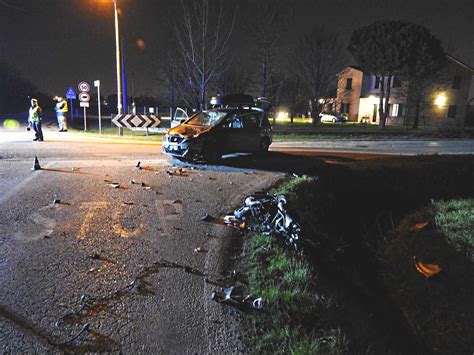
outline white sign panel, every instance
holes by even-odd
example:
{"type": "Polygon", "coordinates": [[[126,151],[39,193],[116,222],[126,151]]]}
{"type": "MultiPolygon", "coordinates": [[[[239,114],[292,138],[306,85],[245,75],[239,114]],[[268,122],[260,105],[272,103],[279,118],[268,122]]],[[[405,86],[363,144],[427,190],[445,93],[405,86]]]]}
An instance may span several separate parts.
{"type": "Polygon", "coordinates": [[[89,102],[80,102],[80,107],[87,107],[88,109],[89,105],[89,102]]]}
{"type": "Polygon", "coordinates": [[[78,84],[78,87],[79,91],[84,92],[89,92],[90,90],[90,85],[86,82],[82,82],[78,84]]]}
{"type": "Polygon", "coordinates": [[[79,96],[79,101],[84,102],[88,102],[90,101],[90,97],[88,93],[84,92],[80,92],[78,96],[79,96]]]}

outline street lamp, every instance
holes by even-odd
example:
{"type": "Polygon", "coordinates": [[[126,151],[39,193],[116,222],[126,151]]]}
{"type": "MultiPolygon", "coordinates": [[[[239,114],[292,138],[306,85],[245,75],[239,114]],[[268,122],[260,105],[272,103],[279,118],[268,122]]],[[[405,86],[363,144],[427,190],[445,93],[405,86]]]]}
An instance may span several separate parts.
{"type": "Polygon", "coordinates": [[[113,0],[114,4],[115,29],[116,45],[116,61],[117,83],[117,104],[118,114],[122,114],[122,106],[121,101],[122,91],[121,68],[120,61],[121,57],[120,52],[120,48],[119,27],[117,7],[117,0],[113,0]]]}

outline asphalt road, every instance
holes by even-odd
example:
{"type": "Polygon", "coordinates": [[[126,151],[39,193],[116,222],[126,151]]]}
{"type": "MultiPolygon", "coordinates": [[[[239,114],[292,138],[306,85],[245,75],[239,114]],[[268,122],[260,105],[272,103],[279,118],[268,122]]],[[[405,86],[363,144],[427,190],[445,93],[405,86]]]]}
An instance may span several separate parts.
{"type": "Polygon", "coordinates": [[[163,156],[156,145],[64,142],[60,141],[38,142],[5,139],[0,144],[0,282],[0,348],[2,352],[91,351],[118,351],[126,353],[206,353],[243,352],[242,343],[229,309],[208,299],[215,286],[205,280],[220,280],[231,263],[227,245],[240,242],[242,237],[226,226],[201,221],[202,215],[223,216],[241,203],[246,194],[267,188],[281,178],[283,174],[229,167],[189,169],[175,175],[168,174],[173,168],[167,157],[163,156]],[[34,154],[39,157],[42,170],[31,171],[34,154]],[[88,328],[76,340],[66,343],[87,326],[88,328]],[[120,188],[113,188],[110,183],[120,183],[120,188]],[[143,169],[134,168],[139,160],[143,169]],[[59,198],[60,204],[52,203],[59,198]]]}
{"type": "Polygon", "coordinates": [[[473,153],[472,141],[368,142],[279,143],[273,145],[270,154],[263,160],[249,156],[227,157],[220,166],[184,166],[185,172],[178,172],[172,161],[162,154],[160,143],[133,143],[79,138],[73,135],[45,129],[45,142],[31,142],[32,134],[22,130],[0,131],[0,349],[4,352],[88,351],[95,352],[107,351],[161,353],[246,352],[239,336],[239,323],[230,314],[232,310],[209,300],[210,293],[216,287],[212,282],[223,278],[232,267],[231,246],[242,242],[243,237],[228,227],[200,220],[204,213],[220,218],[240,205],[247,194],[267,188],[283,177],[284,173],[317,171],[319,164],[378,157],[382,154],[473,153]],[[39,157],[42,170],[31,171],[34,155],[39,157]],[[139,160],[143,169],[134,168],[139,160]],[[118,183],[121,187],[113,188],[111,183],[118,183]],[[70,341],[86,327],[77,339],[70,341]]]}

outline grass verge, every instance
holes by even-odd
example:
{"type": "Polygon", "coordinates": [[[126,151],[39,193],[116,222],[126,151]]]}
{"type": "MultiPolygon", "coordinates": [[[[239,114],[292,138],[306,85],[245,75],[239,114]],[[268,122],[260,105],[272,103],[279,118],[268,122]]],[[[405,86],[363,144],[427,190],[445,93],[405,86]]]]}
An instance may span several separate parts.
{"type": "Polygon", "coordinates": [[[455,249],[464,254],[472,261],[474,261],[474,199],[461,199],[459,200],[438,201],[433,203],[436,209],[435,222],[437,227],[443,232],[446,237],[448,242],[453,245],[455,249]]]}
{"type": "MultiPolygon", "coordinates": [[[[253,340],[257,352],[302,354],[327,353],[338,354],[347,352],[348,343],[344,334],[331,320],[331,314],[335,305],[330,298],[326,298],[318,289],[316,284],[317,276],[314,270],[303,256],[287,250],[272,237],[263,235],[254,235],[248,247],[248,268],[250,292],[263,298],[266,303],[266,311],[251,318],[255,336],[253,340]]],[[[297,186],[310,180],[307,176],[291,178],[274,192],[281,194],[288,193],[297,186]]]]}

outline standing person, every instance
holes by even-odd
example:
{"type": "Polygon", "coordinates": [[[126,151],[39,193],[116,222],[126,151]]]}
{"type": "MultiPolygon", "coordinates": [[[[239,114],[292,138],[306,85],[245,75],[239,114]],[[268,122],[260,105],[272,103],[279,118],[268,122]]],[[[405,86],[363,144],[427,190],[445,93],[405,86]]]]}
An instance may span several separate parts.
{"type": "MultiPolygon", "coordinates": [[[[34,141],[43,141],[43,135],[41,123],[41,118],[42,110],[38,104],[38,103],[37,99],[32,98],[34,99],[31,99],[31,105],[29,111],[28,124],[32,126],[35,132],[35,139],[32,140],[34,141]]],[[[29,131],[29,126],[28,129],[29,131]]]]}
{"type": "Polygon", "coordinates": [[[66,114],[68,111],[68,105],[66,99],[63,98],[59,96],[55,96],[54,98],[57,102],[55,108],[58,124],[60,129],[59,132],[67,132],[67,121],[66,114]]]}

